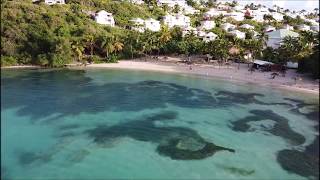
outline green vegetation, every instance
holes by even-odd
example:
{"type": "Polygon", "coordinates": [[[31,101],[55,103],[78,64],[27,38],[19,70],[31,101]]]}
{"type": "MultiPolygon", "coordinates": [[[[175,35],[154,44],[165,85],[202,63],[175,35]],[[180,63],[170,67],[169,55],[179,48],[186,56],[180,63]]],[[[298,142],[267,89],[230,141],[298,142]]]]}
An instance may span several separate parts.
{"type": "MultiPolygon", "coordinates": [[[[168,11],[180,11],[179,7],[169,8],[162,8],[157,6],[154,0],[145,1],[153,7],[145,5],[135,5],[125,1],[97,0],[69,0],[66,5],[55,5],[49,6],[43,3],[34,4],[29,0],[12,1],[4,0],[1,3],[2,14],[1,21],[1,66],[24,64],[32,64],[53,67],[59,67],[72,62],[82,62],[86,61],[98,63],[105,62],[115,62],[119,59],[132,58],[153,54],[210,54],[218,60],[225,60],[232,58],[244,60],[243,55],[250,52],[254,58],[260,58],[279,63],[283,63],[289,60],[305,62],[301,72],[316,70],[307,70],[316,66],[311,65],[319,62],[315,60],[317,51],[313,48],[318,45],[318,37],[309,32],[300,32],[301,38],[286,38],[283,45],[277,50],[269,48],[264,49],[267,38],[263,31],[263,27],[268,24],[278,27],[285,23],[295,26],[302,22],[301,18],[293,19],[289,17],[285,17],[282,23],[274,21],[272,16],[265,16],[267,22],[263,23],[257,22],[249,18],[239,23],[228,17],[225,21],[236,25],[249,24],[254,26],[256,31],[261,35],[254,37],[251,31],[243,29],[246,34],[246,39],[242,40],[232,37],[219,27],[223,22],[223,16],[212,18],[218,26],[210,31],[217,34],[218,38],[214,41],[206,43],[196,36],[191,34],[183,37],[181,28],[169,29],[163,25],[160,32],[147,31],[142,33],[127,29],[131,24],[130,19],[139,17],[145,19],[151,17],[159,20],[168,11]],[[104,10],[113,13],[117,27],[102,26],[94,22],[91,15],[99,10],[104,10]],[[229,53],[232,47],[237,53],[229,53]]],[[[199,26],[202,19],[202,13],[206,11],[208,7],[200,9],[200,15],[191,15],[192,26],[199,26]]],[[[187,3],[195,7],[199,6],[194,1],[188,0],[187,3]]],[[[217,3],[209,1],[206,6],[214,7],[217,3]]],[[[229,4],[235,5],[234,2],[229,4]]]]}

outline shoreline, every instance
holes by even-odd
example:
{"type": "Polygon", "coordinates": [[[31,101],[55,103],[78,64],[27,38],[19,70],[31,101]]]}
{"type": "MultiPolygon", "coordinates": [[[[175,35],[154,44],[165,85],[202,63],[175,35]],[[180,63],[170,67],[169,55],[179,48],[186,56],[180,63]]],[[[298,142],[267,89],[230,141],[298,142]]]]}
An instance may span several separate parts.
{"type": "MultiPolygon", "coordinates": [[[[113,69],[141,70],[146,71],[152,71],[177,74],[197,76],[201,78],[206,78],[219,79],[228,81],[232,82],[241,83],[254,84],[262,86],[267,86],[273,88],[305,93],[319,95],[319,86],[310,88],[305,82],[296,85],[288,84],[288,81],[274,81],[266,78],[268,77],[268,73],[254,72],[253,75],[260,74],[260,75],[264,74],[264,78],[258,77],[253,77],[250,75],[252,79],[249,79],[248,76],[236,76],[242,73],[243,75],[243,69],[239,74],[235,72],[236,70],[235,66],[223,67],[219,67],[211,65],[206,65],[200,64],[196,65],[192,65],[192,70],[189,69],[189,65],[183,64],[179,64],[163,62],[153,62],[147,61],[147,62],[127,60],[123,60],[116,63],[112,63],[92,64],[85,67],[70,67],[70,69],[106,69],[104,68],[113,69]],[[230,73],[226,73],[227,70],[230,73]]],[[[247,75],[251,73],[248,71],[247,75]]],[[[281,76],[276,78],[282,78],[281,76]]]]}
{"type": "MultiPolygon", "coordinates": [[[[243,83],[250,84],[255,84],[261,86],[265,86],[277,89],[287,90],[288,91],[301,92],[310,94],[319,95],[319,84],[314,80],[307,79],[302,82],[298,82],[297,84],[292,84],[294,83],[293,76],[298,75],[293,70],[289,71],[285,77],[281,77],[279,76],[274,79],[268,78],[271,73],[256,72],[250,73],[247,69],[247,65],[241,63],[240,69],[237,69],[238,65],[222,66],[218,67],[218,66],[203,64],[193,64],[190,71],[190,66],[183,63],[174,62],[156,61],[144,61],[137,59],[139,60],[122,60],[117,63],[112,63],[92,64],[85,66],[70,66],[66,68],[71,69],[120,69],[150,71],[185,75],[190,76],[188,75],[196,76],[202,78],[207,78],[219,80],[223,80],[243,84],[243,83]]],[[[43,69],[43,67],[30,65],[31,66],[13,66],[1,67],[1,69],[43,69]]]]}

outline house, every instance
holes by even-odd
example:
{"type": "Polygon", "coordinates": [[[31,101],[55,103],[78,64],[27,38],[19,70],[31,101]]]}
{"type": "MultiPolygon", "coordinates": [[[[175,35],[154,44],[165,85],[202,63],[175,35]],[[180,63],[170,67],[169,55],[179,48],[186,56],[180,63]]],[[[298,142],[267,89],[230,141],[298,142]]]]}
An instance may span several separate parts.
{"type": "Polygon", "coordinates": [[[235,29],[237,27],[234,25],[229,23],[225,23],[220,26],[220,27],[226,31],[230,31],[235,29]]]}
{"type": "Polygon", "coordinates": [[[288,36],[294,37],[298,37],[299,35],[299,34],[289,30],[285,29],[280,29],[278,30],[266,33],[268,37],[267,46],[275,49],[279,48],[283,39],[288,36]]]}
{"type": "Polygon", "coordinates": [[[139,5],[144,4],[144,1],[142,0],[129,0],[130,3],[137,4],[139,5]]]}
{"type": "Polygon", "coordinates": [[[222,15],[228,14],[227,13],[227,11],[218,11],[218,10],[214,8],[210,8],[212,9],[209,9],[209,11],[205,12],[203,16],[205,19],[206,19],[217,16],[222,15]]]}
{"type": "Polygon", "coordinates": [[[185,0],[157,0],[157,5],[160,6],[167,5],[172,8],[176,5],[178,5],[182,7],[186,6],[187,4],[185,0]]]}
{"type": "Polygon", "coordinates": [[[129,21],[133,23],[133,25],[131,29],[135,30],[139,32],[144,32],[145,30],[145,21],[143,19],[139,18],[135,18],[129,21]]]}
{"type": "Polygon", "coordinates": [[[217,35],[211,32],[208,33],[203,36],[203,40],[204,42],[208,42],[212,41],[216,39],[217,35]]]}
{"type": "Polygon", "coordinates": [[[299,25],[297,27],[298,30],[305,31],[310,31],[310,26],[303,24],[299,25]]]}
{"type": "Polygon", "coordinates": [[[294,29],[293,26],[287,25],[289,24],[284,24],[282,28],[283,29],[289,30],[293,30],[294,29]]]}
{"type": "Polygon", "coordinates": [[[188,6],[184,6],[183,9],[184,14],[192,14],[190,15],[196,14],[200,12],[200,10],[198,10],[192,7],[187,5],[188,6]]]}
{"type": "Polygon", "coordinates": [[[148,18],[150,19],[145,20],[145,29],[149,29],[148,30],[156,32],[156,31],[160,31],[161,27],[160,25],[160,21],[158,21],[152,18],[148,18]]]}
{"type": "Polygon", "coordinates": [[[240,26],[241,28],[250,29],[254,29],[254,26],[248,24],[244,24],[240,26]]]}
{"type": "Polygon", "coordinates": [[[197,29],[193,27],[189,26],[189,27],[184,28],[182,32],[182,36],[184,37],[186,35],[193,33],[195,35],[199,34],[198,33],[197,29]]]}
{"type": "Polygon", "coordinates": [[[185,27],[189,27],[190,25],[190,17],[180,14],[176,14],[175,16],[171,15],[167,15],[163,17],[163,23],[169,27],[170,28],[174,27],[175,26],[185,28],[185,27]]]}
{"type": "Polygon", "coordinates": [[[104,10],[100,10],[102,11],[98,11],[95,15],[95,21],[100,24],[112,26],[112,27],[115,26],[115,22],[113,17],[112,14],[113,13],[109,13],[104,10]]]}
{"type": "Polygon", "coordinates": [[[51,5],[56,4],[65,4],[65,0],[45,0],[45,2],[44,0],[45,4],[51,5]]]}
{"type": "Polygon", "coordinates": [[[244,14],[240,12],[229,12],[231,13],[227,13],[223,16],[228,17],[230,17],[237,21],[241,21],[244,20],[244,14]]]}
{"type": "Polygon", "coordinates": [[[275,30],[277,29],[274,27],[269,25],[265,27],[264,30],[266,32],[276,31],[275,30]]]}
{"type": "Polygon", "coordinates": [[[235,30],[231,31],[227,34],[229,34],[236,37],[240,39],[245,39],[246,35],[245,33],[238,30],[235,30]]]}
{"type": "Polygon", "coordinates": [[[277,21],[282,21],[283,19],[283,14],[276,12],[271,12],[270,15],[277,21]]]}
{"type": "Polygon", "coordinates": [[[223,4],[218,4],[216,8],[220,11],[226,11],[231,10],[231,7],[227,5],[223,4]]]}
{"type": "Polygon", "coordinates": [[[234,7],[232,9],[236,11],[240,11],[245,9],[245,7],[246,6],[239,4],[234,7]]]}
{"type": "Polygon", "coordinates": [[[319,25],[314,25],[310,26],[310,29],[314,31],[319,32],[319,25]]]}
{"type": "Polygon", "coordinates": [[[209,30],[214,28],[215,26],[215,22],[214,21],[204,20],[205,21],[201,21],[201,27],[200,25],[199,29],[209,30]]]}
{"type": "Polygon", "coordinates": [[[200,37],[204,37],[206,34],[206,32],[202,31],[198,31],[198,36],[200,37]]]}

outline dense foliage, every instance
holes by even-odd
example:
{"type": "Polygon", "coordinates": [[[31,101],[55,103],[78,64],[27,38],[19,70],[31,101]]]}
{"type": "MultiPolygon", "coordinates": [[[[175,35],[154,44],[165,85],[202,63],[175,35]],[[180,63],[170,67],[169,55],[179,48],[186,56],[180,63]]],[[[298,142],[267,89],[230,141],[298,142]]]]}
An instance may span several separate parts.
{"type": "MultiPolygon", "coordinates": [[[[1,0],[1,7],[2,11],[1,22],[1,65],[32,64],[54,67],[58,67],[75,61],[113,62],[122,58],[132,58],[150,54],[210,54],[218,60],[237,59],[244,60],[244,54],[251,53],[254,58],[260,58],[282,63],[288,60],[305,60],[314,53],[314,46],[318,44],[314,35],[302,32],[302,38],[296,39],[287,39],[282,47],[276,50],[270,48],[264,49],[267,38],[262,28],[268,24],[279,27],[283,24],[275,21],[272,17],[265,17],[268,21],[262,23],[249,19],[239,22],[233,19],[220,16],[213,18],[217,27],[209,31],[219,35],[215,41],[206,43],[201,39],[192,34],[183,36],[180,28],[169,29],[162,25],[161,31],[157,32],[146,31],[144,34],[128,29],[131,24],[130,19],[138,17],[143,19],[152,18],[159,20],[167,12],[178,12],[180,7],[169,8],[156,6],[156,0],[146,0],[146,5],[135,5],[126,1],[96,0],[68,0],[66,5],[47,5],[42,2],[34,5],[31,0],[21,0],[17,1],[1,0]],[[246,34],[246,39],[242,40],[229,35],[219,27],[224,21],[238,25],[247,24],[253,25],[260,36],[255,36],[250,30],[242,29],[246,34]],[[92,15],[99,10],[105,10],[112,13],[115,19],[116,26],[112,27],[100,25],[93,20],[92,15]],[[236,49],[235,53],[230,52],[231,48],[236,49]]],[[[192,26],[198,26],[202,18],[202,13],[209,9],[200,7],[201,14],[191,15],[192,26]]],[[[301,18],[293,19],[285,17],[284,23],[295,25],[300,22],[301,18]]],[[[186,3],[198,8],[198,4],[191,0],[186,3]]],[[[214,7],[216,3],[206,3],[207,7],[214,7]]]]}

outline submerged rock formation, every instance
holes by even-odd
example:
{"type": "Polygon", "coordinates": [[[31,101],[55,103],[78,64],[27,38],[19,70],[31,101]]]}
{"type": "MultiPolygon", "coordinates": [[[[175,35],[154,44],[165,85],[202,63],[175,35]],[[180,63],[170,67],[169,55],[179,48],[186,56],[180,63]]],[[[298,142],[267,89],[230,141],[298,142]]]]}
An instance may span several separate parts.
{"type": "Polygon", "coordinates": [[[105,126],[100,126],[93,129],[87,131],[89,137],[93,138],[94,142],[98,144],[103,144],[108,142],[115,138],[124,137],[128,137],[132,138],[136,140],[148,142],[158,143],[157,152],[161,155],[167,156],[173,159],[181,160],[202,159],[206,158],[213,155],[216,151],[226,150],[231,152],[235,152],[233,149],[225,148],[206,141],[198,134],[195,130],[183,127],[159,127],[155,125],[154,121],[164,121],[173,120],[177,118],[177,113],[172,111],[163,111],[163,112],[144,117],[140,119],[134,120],[109,127],[105,126]]]}

